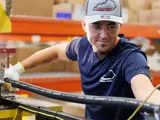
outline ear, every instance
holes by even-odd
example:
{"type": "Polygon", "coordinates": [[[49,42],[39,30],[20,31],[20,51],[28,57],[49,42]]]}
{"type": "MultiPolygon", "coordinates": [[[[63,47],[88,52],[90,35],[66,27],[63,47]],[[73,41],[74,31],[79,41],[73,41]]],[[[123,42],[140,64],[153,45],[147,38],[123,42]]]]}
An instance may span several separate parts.
{"type": "Polygon", "coordinates": [[[86,24],[84,20],[82,20],[81,23],[83,29],[86,33],[86,24]]]}

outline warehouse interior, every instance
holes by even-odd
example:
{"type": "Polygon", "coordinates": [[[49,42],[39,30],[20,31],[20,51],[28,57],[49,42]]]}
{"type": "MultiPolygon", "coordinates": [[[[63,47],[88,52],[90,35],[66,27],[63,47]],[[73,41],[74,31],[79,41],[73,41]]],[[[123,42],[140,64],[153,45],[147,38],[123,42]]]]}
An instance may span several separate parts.
{"type": "MultiPolygon", "coordinates": [[[[0,20],[0,59],[7,69],[10,66],[22,61],[38,51],[57,44],[62,43],[70,42],[75,39],[86,35],[81,25],[81,21],[83,18],[85,13],[84,6],[86,0],[0,0],[0,6],[2,22],[0,20]]],[[[128,38],[130,42],[135,44],[139,46],[141,50],[145,52],[148,60],[148,65],[150,69],[151,76],[153,85],[156,86],[160,83],[160,0],[121,0],[123,23],[119,32],[120,34],[124,34],[128,38]]],[[[49,64],[42,65],[32,69],[28,70],[20,76],[20,81],[24,82],[52,90],[76,94],[79,95],[84,95],[81,85],[81,80],[80,73],[77,61],[71,61],[57,60],[49,64]]],[[[81,104],[48,98],[41,95],[36,94],[26,90],[14,88],[13,92],[16,96],[25,97],[21,99],[23,99],[26,103],[30,103],[32,99],[32,104],[43,105],[43,107],[53,107],[55,111],[56,109],[61,110],[65,113],[77,116],[84,117],[85,111],[85,105],[81,104]]],[[[24,115],[20,118],[15,117],[17,110],[20,115],[20,113],[17,109],[11,110],[0,109],[0,119],[5,120],[42,120],[46,119],[39,118],[34,114],[24,115]]],[[[146,120],[154,120],[154,117],[147,117],[146,120]]]]}

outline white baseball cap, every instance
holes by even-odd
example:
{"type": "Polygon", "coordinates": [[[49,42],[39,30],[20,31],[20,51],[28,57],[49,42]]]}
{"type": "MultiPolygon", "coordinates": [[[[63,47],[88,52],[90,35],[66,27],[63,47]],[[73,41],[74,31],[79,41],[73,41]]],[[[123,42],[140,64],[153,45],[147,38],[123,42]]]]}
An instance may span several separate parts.
{"type": "Polygon", "coordinates": [[[119,23],[121,23],[122,25],[123,21],[121,7],[120,0],[86,0],[86,4],[85,8],[86,6],[85,17],[85,22],[88,23],[93,23],[99,21],[111,21],[119,23]]]}

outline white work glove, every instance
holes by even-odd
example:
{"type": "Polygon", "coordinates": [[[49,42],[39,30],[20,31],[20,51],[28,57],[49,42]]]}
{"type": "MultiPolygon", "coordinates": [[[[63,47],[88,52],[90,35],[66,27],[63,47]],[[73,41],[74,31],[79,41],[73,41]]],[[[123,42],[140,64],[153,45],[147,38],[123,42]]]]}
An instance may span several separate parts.
{"type": "Polygon", "coordinates": [[[10,78],[12,80],[19,80],[19,76],[24,72],[25,72],[23,65],[19,62],[18,63],[13,66],[12,66],[9,68],[5,69],[4,79],[5,78],[10,78]]]}
{"type": "MultiPolygon", "coordinates": [[[[8,78],[12,80],[17,80],[18,81],[19,80],[19,76],[24,72],[25,72],[23,65],[19,62],[18,63],[13,66],[12,66],[9,68],[5,69],[4,77],[5,78],[3,79],[8,78]]],[[[9,90],[10,91],[14,92],[18,91],[18,90],[12,87],[10,83],[4,83],[4,85],[3,85],[5,89],[9,90]]]]}

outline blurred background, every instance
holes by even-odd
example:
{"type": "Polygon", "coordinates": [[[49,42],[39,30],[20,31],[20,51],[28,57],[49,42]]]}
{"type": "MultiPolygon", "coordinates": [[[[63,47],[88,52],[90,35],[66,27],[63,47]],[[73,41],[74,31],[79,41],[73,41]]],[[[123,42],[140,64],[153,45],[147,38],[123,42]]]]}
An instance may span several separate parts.
{"type": "MultiPolygon", "coordinates": [[[[61,42],[68,42],[78,37],[84,36],[85,34],[81,27],[81,21],[84,15],[84,7],[85,0],[0,0],[0,3],[11,23],[11,31],[7,32],[3,31],[4,26],[1,25],[2,23],[0,22],[0,31],[1,29],[0,38],[0,52],[1,56],[0,58],[8,63],[13,65],[19,61],[21,61],[28,57],[37,51],[43,49],[47,47],[52,46],[61,42]],[[8,51],[8,53],[1,52],[2,48],[12,48],[16,50],[8,51]],[[4,56],[7,54],[7,58],[4,56]]],[[[132,42],[136,44],[145,52],[146,52],[151,73],[152,81],[155,86],[160,83],[160,0],[121,0],[122,4],[122,11],[124,23],[122,26],[120,33],[124,33],[127,38],[132,42]]],[[[81,87],[79,71],[78,67],[77,62],[71,62],[59,60],[47,65],[43,65],[30,70],[21,76],[21,80],[32,84],[51,89],[60,91],[76,93],[77,94],[83,94],[81,87]]],[[[18,90],[17,94],[28,96],[37,99],[47,100],[52,102],[59,103],[63,106],[63,111],[69,113],[81,116],[84,116],[84,105],[82,105],[54,100],[48,99],[29,92],[22,90],[18,90]]],[[[10,23],[7,22],[6,27],[10,23]]],[[[6,20],[8,19],[4,18],[6,20]]]]}

